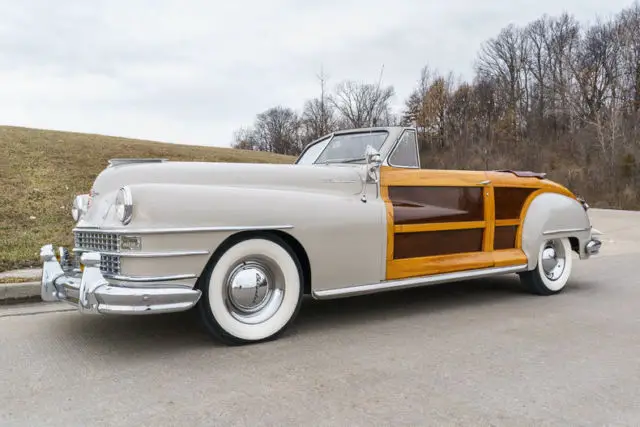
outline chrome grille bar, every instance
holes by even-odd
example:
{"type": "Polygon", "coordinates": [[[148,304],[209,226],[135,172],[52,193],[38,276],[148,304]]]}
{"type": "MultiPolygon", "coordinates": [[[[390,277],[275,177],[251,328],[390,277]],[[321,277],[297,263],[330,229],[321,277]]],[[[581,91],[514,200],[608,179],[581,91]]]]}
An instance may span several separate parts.
{"type": "Polygon", "coordinates": [[[100,268],[101,272],[107,276],[120,275],[120,256],[112,254],[120,251],[120,236],[114,233],[74,231],[75,248],[74,251],[80,256],[82,252],[93,251],[101,253],[100,268]],[[110,252],[110,254],[101,254],[104,252],[110,252]]]}

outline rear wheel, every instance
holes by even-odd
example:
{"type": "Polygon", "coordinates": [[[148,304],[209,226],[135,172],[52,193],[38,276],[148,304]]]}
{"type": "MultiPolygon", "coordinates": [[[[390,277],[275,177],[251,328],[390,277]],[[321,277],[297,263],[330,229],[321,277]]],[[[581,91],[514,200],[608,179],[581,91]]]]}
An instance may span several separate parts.
{"type": "Polygon", "coordinates": [[[544,241],[540,247],[536,266],[533,270],[521,273],[520,276],[521,281],[530,292],[540,295],[550,295],[558,293],[563,290],[569,279],[572,269],[573,261],[571,244],[569,238],[562,238],[560,239],[553,239],[544,241]]]}
{"type": "Polygon", "coordinates": [[[303,280],[301,266],[294,252],[280,239],[274,236],[262,236],[248,238],[237,242],[228,248],[213,261],[205,273],[201,287],[203,293],[199,302],[201,318],[208,332],[214,337],[228,344],[240,344],[253,343],[273,339],[280,335],[293,320],[300,309],[303,293],[303,280]]]}

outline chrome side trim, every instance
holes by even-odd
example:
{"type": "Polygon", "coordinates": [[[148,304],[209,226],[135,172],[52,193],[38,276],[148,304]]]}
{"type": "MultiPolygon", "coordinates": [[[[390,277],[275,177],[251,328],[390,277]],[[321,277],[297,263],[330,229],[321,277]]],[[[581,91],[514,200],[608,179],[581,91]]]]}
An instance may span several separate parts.
{"type": "Polygon", "coordinates": [[[166,276],[132,276],[114,275],[110,275],[104,274],[104,277],[110,279],[120,281],[142,283],[155,282],[172,281],[189,279],[193,279],[199,277],[195,274],[170,275],[166,276]]]}
{"type": "MultiPolygon", "coordinates": [[[[144,258],[167,257],[192,256],[203,255],[208,255],[210,251],[204,250],[198,251],[189,251],[167,252],[116,252],[100,251],[100,254],[110,256],[115,256],[135,258],[144,258]]],[[[73,248],[73,252],[76,253],[91,251],[90,249],[77,248],[73,248]]]]}
{"type": "Polygon", "coordinates": [[[312,292],[313,297],[317,299],[329,299],[369,294],[384,291],[397,290],[462,280],[493,276],[496,275],[521,272],[527,270],[527,264],[521,264],[521,265],[462,271],[435,275],[388,281],[378,283],[359,285],[344,288],[315,291],[312,292]]]}
{"type": "Polygon", "coordinates": [[[572,229],[567,229],[551,230],[543,232],[543,235],[548,235],[564,233],[579,232],[589,231],[589,228],[574,228],[572,229]]]}
{"type": "Polygon", "coordinates": [[[289,229],[293,228],[293,225],[272,225],[270,226],[222,226],[200,227],[168,228],[142,228],[138,229],[132,228],[131,229],[117,228],[86,227],[74,228],[72,232],[80,232],[84,231],[89,232],[104,232],[118,234],[159,234],[180,233],[203,232],[247,231],[275,230],[284,229],[289,229]]]}

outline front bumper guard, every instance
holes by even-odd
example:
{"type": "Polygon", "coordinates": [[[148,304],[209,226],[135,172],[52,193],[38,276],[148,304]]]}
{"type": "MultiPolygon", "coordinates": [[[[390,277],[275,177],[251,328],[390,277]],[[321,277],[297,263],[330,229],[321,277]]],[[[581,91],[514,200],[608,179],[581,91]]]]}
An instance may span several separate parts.
{"type": "Polygon", "coordinates": [[[41,297],[43,301],[64,301],[76,306],[80,312],[95,314],[149,314],[185,311],[195,306],[201,295],[200,290],[183,287],[170,286],[164,287],[128,287],[112,285],[102,274],[100,270],[100,252],[86,252],[82,254],[80,261],[83,267],[82,272],[75,272],[62,267],[54,252],[53,245],[49,244],[41,247],[40,256],[43,263],[41,286],[41,297]]]}

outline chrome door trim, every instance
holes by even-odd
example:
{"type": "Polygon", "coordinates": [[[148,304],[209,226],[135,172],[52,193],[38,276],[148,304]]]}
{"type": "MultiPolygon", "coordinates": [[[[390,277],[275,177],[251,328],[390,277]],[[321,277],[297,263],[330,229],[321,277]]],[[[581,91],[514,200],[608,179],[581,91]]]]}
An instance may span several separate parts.
{"type": "MultiPolygon", "coordinates": [[[[145,258],[168,257],[193,256],[204,255],[208,255],[210,252],[206,250],[200,250],[198,251],[187,251],[165,252],[122,252],[102,251],[98,251],[101,255],[112,256],[126,257],[135,258],[145,258]]],[[[77,248],[73,248],[73,252],[76,253],[88,252],[92,251],[91,249],[77,248]]]]}
{"type": "Polygon", "coordinates": [[[481,269],[463,271],[411,278],[395,280],[369,284],[365,284],[342,288],[317,291],[313,291],[312,296],[317,299],[330,299],[369,294],[385,291],[397,290],[462,280],[493,276],[495,275],[521,272],[527,270],[527,264],[504,267],[496,267],[481,269]]]}
{"type": "Polygon", "coordinates": [[[119,234],[129,234],[133,235],[140,234],[158,234],[181,233],[204,232],[248,231],[272,230],[289,229],[293,228],[293,225],[267,225],[263,226],[221,226],[199,227],[186,227],[182,228],[178,227],[174,228],[143,228],[137,229],[133,228],[129,229],[123,228],[111,228],[89,227],[74,228],[72,232],[80,232],[84,231],[89,232],[99,232],[119,234]]]}

